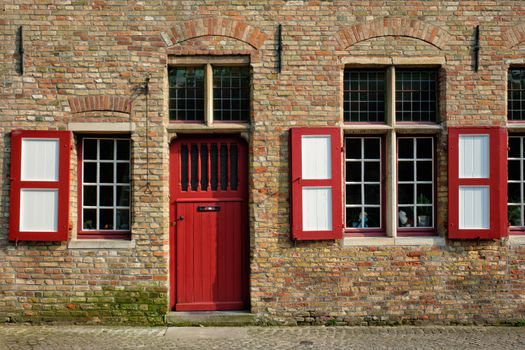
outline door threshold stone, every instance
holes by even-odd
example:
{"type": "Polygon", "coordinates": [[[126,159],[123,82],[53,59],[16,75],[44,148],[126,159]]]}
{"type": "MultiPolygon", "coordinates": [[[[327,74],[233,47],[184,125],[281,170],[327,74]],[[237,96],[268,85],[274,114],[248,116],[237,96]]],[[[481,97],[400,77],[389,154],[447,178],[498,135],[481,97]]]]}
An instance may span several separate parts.
{"type": "Polygon", "coordinates": [[[166,316],[166,325],[171,326],[246,326],[255,325],[257,320],[256,315],[246,311],[194,311],[190,312],[169,312],[166,316]]]}

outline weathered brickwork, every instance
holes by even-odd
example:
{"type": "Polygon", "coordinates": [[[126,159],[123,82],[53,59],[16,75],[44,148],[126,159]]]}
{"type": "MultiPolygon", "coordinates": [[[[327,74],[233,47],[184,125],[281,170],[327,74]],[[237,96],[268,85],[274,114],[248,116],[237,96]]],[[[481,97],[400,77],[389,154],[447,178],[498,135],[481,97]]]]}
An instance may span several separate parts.
{"type": "MultiPolygon", "coordinates": [[[[290,238],[288,130],[293,126],[342,126],[342,73],[346,62],[359,58],[407,58],[417,67],[434,58],[443,59],[439,78],[441,131],[437,136],[437,226],[439,235],[447,236],[447,126],[506,125],[506,76],[510,64],[525,64],[525,3],[516,1],[366,1],[202,0],[188,1],[83,0],[9,1],[0,4],[0,168],[2,181],[0,189],[0,321],[44,321],[160,324],[169,310],[169,141],[185,131],[170,124],[168,113],[167,66],[170,55],[250,55],[252,77],[252,115],[248,133],[250,158],[249,169],[250,298],[252,311],[267,323],[306,324],[381,324],[425,323],[458,324],[511,322],[525,319],[525,247],[502,241],[469,241],[447,240],[445,246],[387,246],[343,247],[339,241],[293,243],[290,238]],[[9,215],[10,132],[14,129],[66,130],[71,123],[128,123],[132,126],[132,237],[134,244],[127,248],[73,249],[67,243],[8,242],[9,215]],[[16,74],[16,28],[24,26],[24,75],[16,74]],[[473,69],[474,26],[481,27],[479,72],[473,69]],[[283,24],[282,73],[277,72],[277,24],[283,24]],[[150,81],[147,102],[142,88],[147,77],[150,81]]],[[[77,158],[75,148],[71,156],[71,241],[77,238],[77,158]]]]}

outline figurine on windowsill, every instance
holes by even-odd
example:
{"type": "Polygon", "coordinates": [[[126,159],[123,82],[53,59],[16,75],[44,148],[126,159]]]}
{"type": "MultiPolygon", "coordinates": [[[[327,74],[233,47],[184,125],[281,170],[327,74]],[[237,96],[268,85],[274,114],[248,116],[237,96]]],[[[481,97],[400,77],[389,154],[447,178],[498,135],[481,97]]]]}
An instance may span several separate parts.
{"type": "Polygon", "coordinates": [[[367,222],[368,220],[367,213],[363,211],[363,212],[360,213],[358,221],[356,220],[352,221],[352,227],[357,228],[369,227],[368,226],[367,222]]]}
{"type": "Polygon", "coordinates": [[[412,220],[410,220],[407,216],[406,212],[402,210],[400,210],[398,214],[399,219],[400,227],[412,227],[412,220]]]}

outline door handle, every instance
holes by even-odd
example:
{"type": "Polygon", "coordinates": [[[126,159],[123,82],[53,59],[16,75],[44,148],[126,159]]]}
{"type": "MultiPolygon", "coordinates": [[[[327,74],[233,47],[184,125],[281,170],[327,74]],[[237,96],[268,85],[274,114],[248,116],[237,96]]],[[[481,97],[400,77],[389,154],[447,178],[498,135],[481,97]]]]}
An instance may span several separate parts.
{"type": "Polygon", "coordinates": [[[176,226],[177,225],[177,221],[181,221],[184,220],[184,216],[182,215],[180,215],[178,219],[176,219],[172,222],[172,226],[176,226]]]}

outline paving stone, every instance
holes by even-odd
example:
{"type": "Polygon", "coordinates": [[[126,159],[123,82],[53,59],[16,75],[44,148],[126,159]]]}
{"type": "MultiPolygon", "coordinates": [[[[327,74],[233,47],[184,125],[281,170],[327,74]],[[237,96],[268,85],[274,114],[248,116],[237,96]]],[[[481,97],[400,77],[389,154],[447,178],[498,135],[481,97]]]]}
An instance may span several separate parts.
{"type": "Polygon", "coordinates": [[[52,349],[56,350],[69,349],[200,349],[321,349],[444,349],[481,350],[485,349],[512,350],[525,348],[525,328],[495,327],[246,327],[242,328],[228,327],[200,327],[190,328],[186,327],[174,328],[159,327],[151,328],[129,327],[61,326],[40,326],[2,325],[0,329],[0,350],[31,349],[52,349]]]}

